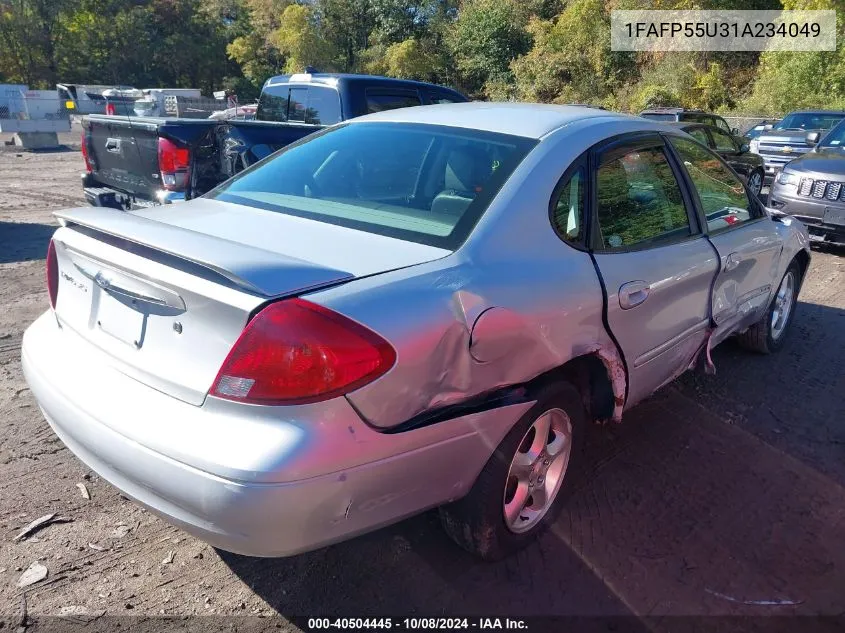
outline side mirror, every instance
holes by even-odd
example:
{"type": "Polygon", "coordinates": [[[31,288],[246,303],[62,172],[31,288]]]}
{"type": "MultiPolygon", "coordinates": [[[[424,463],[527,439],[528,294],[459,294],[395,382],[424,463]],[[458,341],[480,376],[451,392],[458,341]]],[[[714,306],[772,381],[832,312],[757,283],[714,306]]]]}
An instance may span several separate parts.
{"type": "Polygon", "coordinates": [[[750,145],[747,143],[743,143],[740,147],[740,153],[746,153],[750,152],[750,145]]]}
{"type": "Polygon", "coordinates": [[[806,135],[806,139],[807,143],[814,146],[817,145],[820,139],[820,132],[811,132],[806,135]]]}

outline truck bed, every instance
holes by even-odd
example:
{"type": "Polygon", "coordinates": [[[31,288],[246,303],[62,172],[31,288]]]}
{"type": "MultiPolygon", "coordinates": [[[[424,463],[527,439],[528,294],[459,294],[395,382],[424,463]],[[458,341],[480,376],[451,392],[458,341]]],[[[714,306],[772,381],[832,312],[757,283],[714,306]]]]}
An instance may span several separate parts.
{"type": "Polygon", "coordinates": [[[90,170],[84,177],[85,196],[90,204],[124,209],[198,197],[223,181],[276,150],[319,130],[321,126],[263,121],[223,121],[199,119],[90,115],[83,120],[83,139],[88,153],[90,170]],[[190,158],[189,178],[183,187],[165,189],[159,162],[159,139],[165,139],[188,151],[190,158]]]}

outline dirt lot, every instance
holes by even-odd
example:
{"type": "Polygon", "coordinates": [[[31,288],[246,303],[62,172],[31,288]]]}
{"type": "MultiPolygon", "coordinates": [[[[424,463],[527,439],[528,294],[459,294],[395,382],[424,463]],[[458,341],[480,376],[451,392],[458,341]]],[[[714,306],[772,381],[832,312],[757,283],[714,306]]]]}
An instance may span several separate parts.
{"type": "MultiPolygon", "coordinates": [[[[47,578],[25,590],[30,624],[48,615],[134,616],[204,614],[304,616],[445,615],[494,615],[641,616],[647,621],[627,620],[621,629],[677,630],[682,620],[667,616],[845,615],[845,259],[845,253],[816,251],[788,345],[776,358],[748,355],[729,342],[715,352],[717,376],[688,375],[632,411],[624,424],[595,433],[591,477],[543,541],[504,563],[480,564],[450,545],[431,513],[341,545],[291,559],[252,559],[218,552],[136,507],[86,468],[51,434],[23,380],[19,359],[21,332],[47,305],[42,261],[53,225],[50,210],[82,204],[78,175],[83,165],[77,152],[19,153],[0,150],[0,544],[0,615],[16,622],[23,607],[19,576],[36,560],[49,569],[47,578]],[[12,537],[31,520],[53,512],[73,520],[48,526],[29,539],[13,542],[12,537]],[[82,482],[91,494],[88,501],[77,486],[82,482]]],[[[776,621],[756,617],[737,621],[745,631],[776,621]]],[[[836,623],[805,619],[796,630],[807,630],[836,623]]]]}

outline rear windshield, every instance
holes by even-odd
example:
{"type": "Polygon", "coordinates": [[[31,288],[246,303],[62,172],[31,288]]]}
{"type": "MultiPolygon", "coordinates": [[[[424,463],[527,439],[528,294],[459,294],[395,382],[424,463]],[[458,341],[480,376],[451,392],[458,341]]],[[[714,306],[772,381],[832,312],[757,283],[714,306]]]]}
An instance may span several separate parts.
{"type": "Polygon", "coordinates": [[[774,125],[773,129],[784,130],[826,130],[831,128],[845,117],[843,114],[820,113],[802,113],[790,113],[781,121],[774,125]]]}
{"type": "Polygon", "coordinates": [[[504,182],[536,143],[531,139],[500,134],[437,126],[391,123],[360,123],[332,128],[291,145],[240,174],[209,193],[208,197],[452,250],[463,242],[504,182]]]}
{"type": "Polygon", "coordinates": [[[339,94],[336,89],[323,86],[291,86],[287,84],[266,86],[262,89],[255,118],[264,121],[285,122],[289,121],[317,125],[331,125],[341,121],[341,107],[339,94]]]}
{"type": "Polygon", "coordinates": [[[639,116],[646,118],[654,120],[667,121],[676,121],[677,116],[673,114],[647,113],[643,113],[639,116]]]}

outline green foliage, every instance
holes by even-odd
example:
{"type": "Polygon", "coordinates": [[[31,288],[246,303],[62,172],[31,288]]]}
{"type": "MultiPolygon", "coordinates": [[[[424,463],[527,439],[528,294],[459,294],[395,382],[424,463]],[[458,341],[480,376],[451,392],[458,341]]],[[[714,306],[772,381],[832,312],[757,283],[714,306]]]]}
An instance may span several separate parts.
{"type": "Polygon", "coordinates": [[[286,58],[285,71],[291,73],[304,71],[307,66],[311,65],[322,69],[328,66],[335,56],[335,51],[327,41],[322,37],[315,9],[309,5],[292,4],[284,10],[279,27],[271,36],[272,40],[286,58]]]}
{"type": "Polygon", "coordinates": [[[535,101],[568,102],[593,102],[597,104],[612,104],[615,92],[635,71],[634,56],[626,53],[614,53],[609,50],[610,32],[609,14],[602,0],[572,0],[558,16],[552,20],[532,19],[527,29],[535,41],[532,50],[514,62],[512,67],[516,80],[516,92],[520,99],[535,101]]]}
{"type": "Polygon", "coordinates": [[[35,88],[50,87],[57,82],[129,84],[138,87],[196,87],[208,92],[222,88],[234,90],[244,99],[254,98],[267,77],[283,72],[299,72],[309,65],[325,71],[364,72],[450,84],[475,97],[503,100],[515,99],[559,103],[579,102],[632,111],[659,106],[679,106],[774,115],[799,107],[845,107],[845,49],[840,42],[836,51],[804,53],[615,53],[610,50],[610,11],[615,8],[785,9],[837,9],[840,34],[845,31],[845,0],[151,0],[0,0],[0,82],[26,83],[35,88]]]}
{"type": "Polygon", "coordinates": [[[447,41],[465,85],[470,92],[479,93],[487,83],[509,82],[514,79],[509,65],[519,56],[529,52],[531,37],[527,29],[529,16],[524,3],[519,0],[465,0],[460,7],[457,19],[449,32],[447,41]]]}

